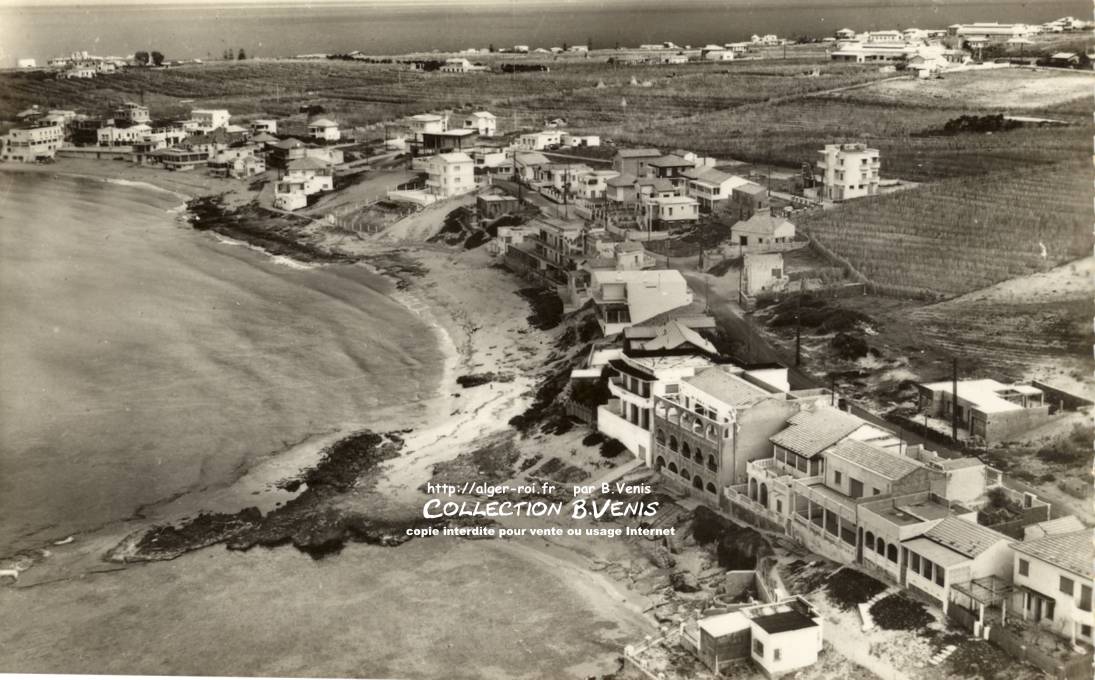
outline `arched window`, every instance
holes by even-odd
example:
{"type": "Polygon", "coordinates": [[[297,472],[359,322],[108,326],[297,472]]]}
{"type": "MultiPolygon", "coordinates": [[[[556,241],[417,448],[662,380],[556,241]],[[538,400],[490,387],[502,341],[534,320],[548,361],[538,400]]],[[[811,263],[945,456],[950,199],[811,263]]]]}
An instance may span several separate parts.
{"type": "Polygon", "coordinates": [[[703,481],[698,475],[693,478],[692,482],[692,486],[697,489],[702,490],[703,488],[703,481]]]}
{"type": "Polygon", "coordinates": [[[657,444],[664,446],[666,442],[666,436],[664,432],[661,428],[657,428],[655,436],[657,444]]]}
{"type": "Polygon", "coordinates": [[[679,446],[677,438],[672,435],[669,438],[669,449],[674,452],[676,452],[679,450],[679,446]]]}
{"type": "Polygon", "coordinates": [[[766,508],[768,504],[768,490],[766,484],[762,483],[759,489],[759,495],[758,502],[766,508]]]}
{"type": "Polygon", "coordinates": [[[710,493],[717,495],[717,490],[714,484],[710,482],[709,481],[706,485],[706,490],[710,493]]]}
{"type": "Polygon", "coordinates": [[[709,455],[707,459],[707,466],[709,470],[713,471],[717,471],[718,468],[716,460],[713,455],[709,455]]]}
{"type": "Polygon", "coordinates": [[[682,466],[679,472],[679,475],[687,480],[688,478],[688,471],[682,466]]]}
{"type": "Polygon", "coordinates": [[[658,456],[655,461],[655,470],[660,472],[665,466],[665,462],[664,457],[658,456]]]}
{"type": "Polygon", "coordinates": [[[683,458],[687,459],[691,459],[691,448],[687,442],[683,442],[681,446],[681,451],[683,458]]]}
{"type": "Polygon", "coordinates": [[[898,559],[898,552],[896,544],[889,544],[887,551],[887,559],[893,563],[897,563],[898,559]]]}
{"type": "Polygon", "coordinates": [[[748,495],[751,500],[756,500],[757,496],[757,483],[754,478],[750,478],[748,484],[748,495]]]}
{"type": "Polygon", "coordinates": [[[875,538],[873,532],[867,531],[865,535],[864,541],[864,545],[868,546],[873,549],[875,542],[875,538]]]}
{"type": "Polygon", "coordinates": [[[668,465],[668,470],[673,473],[677,473],[677,467],[674,462],[670,462],[668,465]]]}
{"type": "Polygon", "coordinates": [[[879,555],[885,555],[886,549],[886,542],[881,538],[877,538],[876,551],[879,555]]]}

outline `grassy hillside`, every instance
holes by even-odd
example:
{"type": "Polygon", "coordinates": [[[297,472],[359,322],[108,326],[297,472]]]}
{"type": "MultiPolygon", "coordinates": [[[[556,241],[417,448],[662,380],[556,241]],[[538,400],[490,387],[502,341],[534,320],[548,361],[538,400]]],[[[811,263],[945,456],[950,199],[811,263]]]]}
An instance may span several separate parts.
{"type": "Polygon", "coordinates": [[[800,226],[829,249],[848,259],[856,269],[875,282],[898,287],[932,291],[950,296],[982,288],[1010,278],[1026,275],[1090,254],[1092,247],[1090,188],[1093,180],[1090,164],[1062,163],[1047,167],[1002,171],[979,177],[953,179],[894,194],[849,202],[834,210],[819,213],[800,222],[800,226]],[[1046,246],[1047,258],[1042,259],[1040,243],[1046,246]]]}

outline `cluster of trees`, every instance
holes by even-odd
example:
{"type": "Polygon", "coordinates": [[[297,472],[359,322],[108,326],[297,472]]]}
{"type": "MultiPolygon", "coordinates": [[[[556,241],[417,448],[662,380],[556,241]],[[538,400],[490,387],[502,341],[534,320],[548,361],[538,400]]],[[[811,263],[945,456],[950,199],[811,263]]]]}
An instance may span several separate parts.
{"type": "Polygon", "coordinates": [[[238,52],[234,52],[232,48],[226,48],[221,57],[226,61],[230,61],[234,59],[239,60],[245,60],[247,57],[244,49],[240,48],[238,52]]]}
{"type": "Polygon", "coordinates": [[[969,132],[1001,132],[1023,126],[1021,122],[1007,119],[1001,114],[980,116],[972,115],[963,115],[945,122],[942,130],[943,134],[951,135],[969,132]]]}
{"type": "Polygon", "coordinates": [[[150,52],[146,51],[137,51],[134,55],[134,60],[142,66],[154,65],[155,66],[162,66],[164,59],[164,55],[160,52],[155,50],[150,52]]]}

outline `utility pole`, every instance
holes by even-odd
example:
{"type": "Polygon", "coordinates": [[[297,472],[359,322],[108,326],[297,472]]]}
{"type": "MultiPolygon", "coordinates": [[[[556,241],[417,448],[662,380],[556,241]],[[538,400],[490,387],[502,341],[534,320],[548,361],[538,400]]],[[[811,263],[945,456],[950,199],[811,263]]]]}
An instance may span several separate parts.
{"type": "Polygon", "coordinates": [[[796,330],[795,353],[795,364],[797,368],[801,363],[801,306],[803,291],[804,279],[800,279],[800,286],[799,293],[796,304],[796,330]]]}
{"type": "Polygon", "coordinates": [[[956,355],[952,359],[952,401],[951,410],[952,438],[956,444],[958,441],[958,360],[956,355]]]}
{"type": "Polygon", "coordinates": [[[831,396],[830,405],[835,407],[836,403],[836,380],[835,376],[830,378],[830,388],[831,396]]]}

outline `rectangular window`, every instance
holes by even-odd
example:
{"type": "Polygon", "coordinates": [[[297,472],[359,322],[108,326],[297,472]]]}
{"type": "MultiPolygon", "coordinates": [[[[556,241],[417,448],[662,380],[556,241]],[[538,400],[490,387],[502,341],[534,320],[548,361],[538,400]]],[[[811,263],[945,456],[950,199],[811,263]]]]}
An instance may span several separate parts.
{"type": "Polygon", "coordinates": [[[773,660],[777,662],[781,660],[781,650],[777,648],[773,650],[773,660]]]}
{"type": "Polygon", "coordinates": [[[1081,610],[1090,612],[1092,609],[1092,587],[1088,585],[1081,585],[1079,607],[1081,610]]]}
{"type": "Polygon", "coordinates": [[[1029,576],[1029,561],[1024,559],[1019,559],[1018,564],[1018,571],[1019,575],[1024,576],[1029,576]]]}
{"type": "Polygon", "coordinates": [[[914,572],[918,573],[920,569],[920,556],[916,553],[912,553],[908,553],[909,557],[909,568],[914,572]]]}
{"type": "Polygon", "coordinates": [[[1059,585],[1060,592],[1070,596],[1073,595],[1074,589],[1074,582],[1070,579],[1061,575],[1059,585]]]}
{"type": "Polygon", "coordinates": [[[753,654],[762,658],[764,657],[764,645],[760,640],[754,639],[753,642],[753,654]]]}
{"type": "Polygon", "coordinates": [[[838,486],[842,486],[842,475],[840,471],[834,471],[834,484],[838,486]]]}
{"type": "Polygon", "coordinates": [[[1092,625],[1082,625],[1080,632],[1081,636],[1090,639],[1092,636],[1092,625]]]}
{"type": "Polygon", "coordinates": [[[937,568],[935,571],[935,583],[939,586],[944,586],[945,582],[945,570],[941,568],[937,568]]]}

